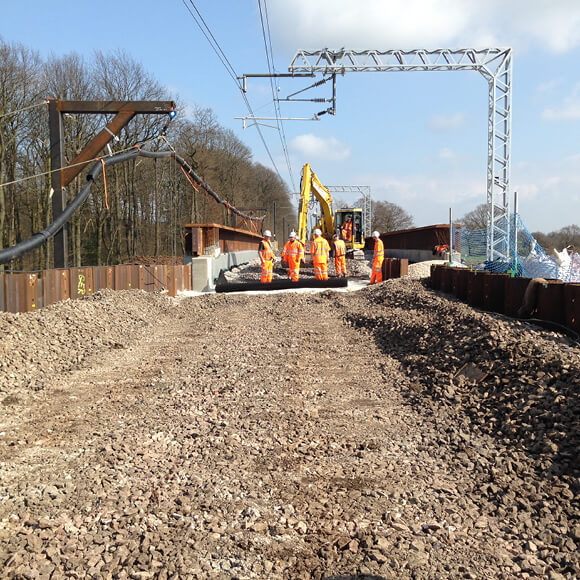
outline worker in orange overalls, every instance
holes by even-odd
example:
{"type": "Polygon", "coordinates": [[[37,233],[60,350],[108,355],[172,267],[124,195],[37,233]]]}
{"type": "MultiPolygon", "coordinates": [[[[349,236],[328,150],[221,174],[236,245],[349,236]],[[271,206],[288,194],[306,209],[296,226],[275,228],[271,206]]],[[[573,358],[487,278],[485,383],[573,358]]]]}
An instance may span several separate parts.
{"type": "Polygon", "coordinates": [[[323,238],[321,230],[317,228],[314,232],[315,237],[311,244],[310,251],[313,257],[313,263],[316,279],[321,280],[328,280],[327,266],[330,247],[327,240],[323,238]]]}
{"type": "Polygon", "coordinates": [[[282,252],[281,257],[283,262],[288,261],[288,274],[293,282],[298,282],[299,276],[300,263],[304,256],[304,247],[301,241],[296,238],[297,234],[293,231],[289,234],[289,239],[284,246],[282,252]]]}
{"type": "Polygon", "coordinates": [[[384,259],[384,245],[381,239],[378,231],[374,231],[371,236],[375,239],[374,254],[373,252],[372,272],[370,282],[372,284],[379,283],[383,281],[382,274],[382,266],[384,259]]]}
{"type": "Polygon", "coordinates": [[[339,277],[347,277],[346,264],[346,247],[345,243],[338,234],[334,234],[333,239],[333,245],[335,264],[336,275],[339,277]]]}
{"type": "Polygon", "coordinates": [[[348,217],[347,219],[342,225],[341,231],[343,239],[348,242],[352,241],[353,226],[352,222],[351,217],[348,217]]]}
{"type": "Polygon", "coordinates": [[[261,278],[262,283],[272,283],[273,267],[275,256],[270,243],[271,234],[270,230],[264,230],[263,237],[259,247],[259,255],[262,267],[261,278]]]}

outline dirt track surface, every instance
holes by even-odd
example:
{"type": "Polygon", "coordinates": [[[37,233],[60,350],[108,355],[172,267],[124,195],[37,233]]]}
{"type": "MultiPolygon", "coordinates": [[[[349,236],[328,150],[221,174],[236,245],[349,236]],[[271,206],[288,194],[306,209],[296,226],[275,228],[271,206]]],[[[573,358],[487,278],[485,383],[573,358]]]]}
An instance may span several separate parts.
{"type": "Polygon", "coordinates": [[[410,280],[393,280],[352,293],[216,295],[177,299],[139,292],[108,292],[23,315],[0,314],[0,571],[5,578],[530,578],[571,579],[580,576],[579,453],[580,349],[558,335],[474,310],[410,280]]]}

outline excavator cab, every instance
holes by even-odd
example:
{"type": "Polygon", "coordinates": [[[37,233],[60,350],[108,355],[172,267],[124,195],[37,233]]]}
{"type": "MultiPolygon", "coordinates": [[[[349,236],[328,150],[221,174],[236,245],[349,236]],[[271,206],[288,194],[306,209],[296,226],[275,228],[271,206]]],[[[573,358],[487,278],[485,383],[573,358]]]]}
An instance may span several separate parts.
{"type": "Polygon", "coordinates": [[[363,212],[362,208],[347,208],[338,209],[335,213],[335,233],[340,234],[345,241],[347,249],[356,250],[363,249],[365,244],[364,237],[364,225],[363,212]]]}

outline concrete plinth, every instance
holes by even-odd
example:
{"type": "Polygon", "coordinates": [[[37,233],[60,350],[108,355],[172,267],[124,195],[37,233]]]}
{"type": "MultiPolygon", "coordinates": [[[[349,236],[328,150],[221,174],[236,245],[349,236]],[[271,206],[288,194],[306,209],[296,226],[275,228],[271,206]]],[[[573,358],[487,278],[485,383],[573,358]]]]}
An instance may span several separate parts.
{"type": "Polygon", "coordinates": [[[253,250],[247,250],[238,252],[231,252],[217,256],[203,256],[188,258],[187,263],[191,263],[192,269],[192,290],[202,292],[209,292],[215,290],[215,284],[221,270],[229,270],[234,267],[242,265],[258,258],[257,252],[253,250]]]}

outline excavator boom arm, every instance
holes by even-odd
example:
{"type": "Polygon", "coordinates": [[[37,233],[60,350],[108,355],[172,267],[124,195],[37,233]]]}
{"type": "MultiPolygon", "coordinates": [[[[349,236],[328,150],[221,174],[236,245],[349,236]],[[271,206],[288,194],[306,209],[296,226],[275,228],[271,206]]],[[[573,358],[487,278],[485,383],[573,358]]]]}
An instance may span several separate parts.
{"type": "Polygon", "coordinates": [[[307,226],[307,219],[311,196],[313,193],[320,205],[322,213],[322,225],[323,233],[328,237],[334,233],[334,218],[332,208],[332,197],[329,191],[324,187],[310,167],[310,164],[306,163],[303,168],[301,191],[301,196],[299,208],[298,225],[298,238],[302,243],[306,244],[307,226]]]}

